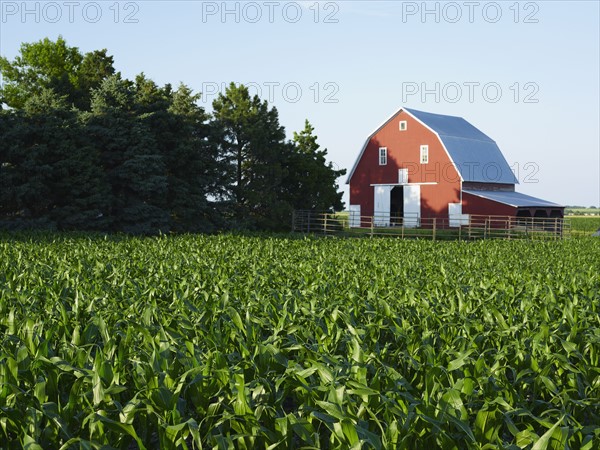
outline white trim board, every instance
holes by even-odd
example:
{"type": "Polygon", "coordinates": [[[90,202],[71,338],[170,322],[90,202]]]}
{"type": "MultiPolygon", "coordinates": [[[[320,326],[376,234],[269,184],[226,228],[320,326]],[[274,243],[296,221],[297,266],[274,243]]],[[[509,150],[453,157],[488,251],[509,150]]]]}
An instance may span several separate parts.
{"type": "Polygon", "coordinates": [[[426,185],[436,185],[439,183],[435,182],[413,182],[411,183],[384,183],[370,184],[370,186],[407,186],[426,185]]]}

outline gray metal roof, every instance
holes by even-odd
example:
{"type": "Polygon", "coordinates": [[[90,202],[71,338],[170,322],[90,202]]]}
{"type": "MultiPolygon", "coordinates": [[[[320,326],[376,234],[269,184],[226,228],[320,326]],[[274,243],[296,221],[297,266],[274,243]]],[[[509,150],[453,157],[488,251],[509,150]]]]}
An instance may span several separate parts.
{"type": "Polygon", "coordinates": [[[470,190],[463,190],[463,192],[481,197],[511,206],[516,207],[552,207],[563,208],[564,206],[538,198],[516,192],[492,191],[470,190]]]}
{"type": "Polygon", "coordinates": [[[473,182],[517,184],[519,183],[494,140],[489,137],[461,117],[436,114],[405,108],[405,110],[431,129],[437,133],[464,181],[473,182]]]}

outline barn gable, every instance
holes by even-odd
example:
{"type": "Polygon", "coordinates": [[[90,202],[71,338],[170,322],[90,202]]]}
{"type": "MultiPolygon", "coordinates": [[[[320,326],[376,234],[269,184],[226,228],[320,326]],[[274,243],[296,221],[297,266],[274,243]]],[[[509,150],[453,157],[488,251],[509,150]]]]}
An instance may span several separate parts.
{"type": "Polygon", "coordinates": [[[348,176],[346,183],[348,185],[371,139],[388,123],[403,110],[437,135],[461,177],[461,181],[487,183],[510,184],[514,185],[519,183],[496,143],[485,134],[464,119],[460,117],[429,113],[407,108],[401,108],[375,130],[366,140],[348,176]]]}

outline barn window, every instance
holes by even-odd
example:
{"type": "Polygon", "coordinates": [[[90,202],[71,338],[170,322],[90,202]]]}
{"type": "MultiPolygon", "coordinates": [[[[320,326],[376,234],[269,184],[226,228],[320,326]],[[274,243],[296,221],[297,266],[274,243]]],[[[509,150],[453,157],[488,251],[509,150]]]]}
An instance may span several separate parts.
{"type": "Polygon", "coordinates": [[[387,148],[385,147],[380,147],[379,150],[379,165],[387,165],[387,148]]]}
{"type": "Polygon", "coordinates": [[[428,162],[428,145],[421,145],[420,150],[420,160],[421,164],[427,164],[428,162]]]}
{"type": "Polygon", "coordinates": [[[405,131],[407,128],[407,121],[400,121],[399,124],[399,130],[401,131],[405,131]]]}

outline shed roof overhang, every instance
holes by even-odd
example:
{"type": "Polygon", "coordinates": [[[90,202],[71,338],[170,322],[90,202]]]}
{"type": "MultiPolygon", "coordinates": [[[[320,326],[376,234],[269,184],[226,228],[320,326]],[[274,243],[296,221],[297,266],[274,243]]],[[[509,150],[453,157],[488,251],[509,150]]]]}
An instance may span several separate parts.
{"type": "Polygon", "coordinates": [[[494,191],[462,190],[464,191],[462,192],[514,207],[519,208],[531,207],[564,209],[565,207],[561,205],[524,194],[516,192],[494,191]]]}

